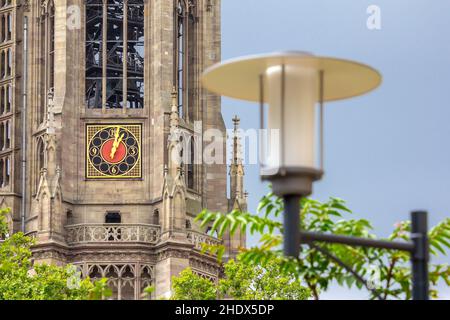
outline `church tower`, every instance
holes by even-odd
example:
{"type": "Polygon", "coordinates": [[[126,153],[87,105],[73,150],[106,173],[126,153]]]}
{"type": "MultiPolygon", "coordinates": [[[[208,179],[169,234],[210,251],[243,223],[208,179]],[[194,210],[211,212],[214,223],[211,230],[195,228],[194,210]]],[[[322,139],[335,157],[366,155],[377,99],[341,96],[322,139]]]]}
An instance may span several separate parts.
{"type": "Polygon", "coordinates": [[[215,258],[201,253],[202,243],[224,243],[233,255],[245,240],[217,239],[204,233],[194,222],[195,216],[203,209],[225,212],[232,208],[244,209],[243,168],[238,162],[232,165],[231,181],[233,192],[230,201],[227,197],[227,169],[224,152],[222,161],[205,163],[202,156],[210,141],[203,134],[211,128],[226,133],[221,111],[221,98],[200,87],[200,77],[203,71],[221,59],[221,0],[0,0],[0,206],[11,208],[11,225],[14,232],[22,231],[38,240],[33,254],[36,262],[76,265],[84,275],[93,278],[107,277],[116,299],[139,299],[145,287],[152,284],[155,288],[155,297],[170,295],[172,277],[187,267],[202,276],[214,280],[219,276],[220,268],[215,258]]]}
{"type": "MultiPolygon", "coordinates": [[[[244,176],[245,176],[243,160],[243,153],[241,141],[242,135],[243,137],[242,130],[239,128],[240,120],[236,115],[233,119],[234,126],[231,139],[232,143],[231,148],[231,162],[229,171],[230,179],[230,195],[228,212],[234,211],[247,212],[247,202],[248,194],[244,188],[244,176]]],[[[226,234],[223,239],[227,249],[225,255],[226,259],[232,258],[237,255],[240,248],[244,248],[246,243],[246,234],[239,232],[233,235],[226,234]]]]}

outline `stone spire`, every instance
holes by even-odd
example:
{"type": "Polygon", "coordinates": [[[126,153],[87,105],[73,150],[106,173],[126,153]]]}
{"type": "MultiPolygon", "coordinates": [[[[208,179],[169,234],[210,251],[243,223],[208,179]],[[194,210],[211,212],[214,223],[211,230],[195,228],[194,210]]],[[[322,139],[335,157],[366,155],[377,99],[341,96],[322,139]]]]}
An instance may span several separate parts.
{"type": "Polygon", "coordinates": [[[185,238],[185,234],[179,232],[184,232],[186,217],[186,186],[184,176],[182,160],[183,147],[181,140],[181,131],[179,125],[180,121],[177,102],[178,101],[176,87],[172,92],[172,101],[170,117],[170,128],[167,151],[168,153],[168,163],[164,170],[164,187],[163,191],[164,205],[163,231],[165,239],[180,239],[185,238]]]}
{"type": "Polygon", "coordinates": [[[44,165],[40,174],[40,178],[37,190],[36,195],[32,202],[32,214],[38,217],[38,238],[40,243],[44,246],[53,243],[65,244],[64,235],[65,216],[63,215],[61,187],[60,183],[61,177],[61,170],[58,163],[57,148],[58,141],[57,136],[54,115],[54,94],[52,90],[48,94],[46,130],[42,138],[44,145],[44,165]]]}
{"type": "Polygon", "coordinates": [[[232,161],[230,167],[230,175],[231,179],[230,183],[231,191],[231,199],[234,203],[238,198],[243,203],[246,197],[245,195],[244,184],[244,174],[245,176],[242,154],[241,136],[240,135],[241,129],[239,128],[240,120],[236,115],[233,119],[234,127],[233,131],[232,144],[232,161]]]}
{"type": "Polygon", "coordinates": [[[178,95],[175,86],[172,91],[172,102],[170,116],[170,124],[168,151],[168,173],[175,179],[177,174],[183,175],[182,166],[182,159],[181,155],[183,150],[182,149],[182,144],[180,140],[181,136],[180,126],[180,120],[178,106],[178,95]]]}
{"type": "MultiPolygon", "coordinates": [[[[229,212],[234,211],[247,212],[247,201],[248,195],[244,189],[244,168],[242,152],[241,137],[240,120],[236,115],[233,119],[234,127],[232,135],[232,158],[230,168],[230,189],[229,212]]],[[[227,249],[224,255],[225,261],[232,258],[235,258],[241,248],[245,247],[246,241],[246,234],[238,231],[232,235],[228,232],[223,236],[224,244],[227,249]]]]}
{"type": "Polygon", "coordinates": [[[50,89],[47,96],[47,110],[46,131],[44,135],[45,149],[45,155],[46,163],[45,168],[50,176],[53,177],[55,176],[57,172],[58,166],[56,158],[57,140],[56,133],[55,116],[54,107],[55,109],[54,98],[54,90],[50,89]]]}

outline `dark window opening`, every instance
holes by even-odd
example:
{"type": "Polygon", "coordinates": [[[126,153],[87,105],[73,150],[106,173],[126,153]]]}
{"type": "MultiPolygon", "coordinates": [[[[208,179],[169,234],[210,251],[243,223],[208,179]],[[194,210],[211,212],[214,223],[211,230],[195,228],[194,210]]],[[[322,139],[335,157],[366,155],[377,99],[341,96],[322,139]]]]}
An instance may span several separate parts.
{"type": "Polygon", "coordinates": [[[54,83],[55,77],[55,8],[53,3],[50,4],[49,14],[48,39],[49,37],[48,58],[48,91],[54,88],[55,82],[54,83]]]}
{"type": "Polygon", "coordinates": [[[72,225],[73,224],[73,220],[74,218],[72,210],[68,209],[67,208],[66,215],[67,223],[68,225],[72,225]]]}
{"type": "Polygon", "coordinates": [[[187,185],[189,189],[195,189],[195,180],[194,173],[195,153],[195,143],[194,138],[191,138],[190,143],[189,159],[187,167],[187,176],[186,174],[187,181],[187,185]]]}
{"type": "MultiPolygon", "coordinates": [[[[121,228],[113,227],[108,227],[107,230],[108,241],[117,241],[121,239],[121,228]]],[[[108,212],[105,217],[105,223],[108,224],[120,224],[121,222],[121,214],[118,212],[108,212]]]]}
{"type": "Polygon", "coordinates": [[[159,219],[159,210],[157,209],[155,209],[153,215],[153,223],[154,225],[158,225],[160,224],[159,219]]]}
{"type": "Polygon", "coordinates": [[[120,224],[121,222],[121,214],[117,212],[110,212],[106,214],[105,219],[105,223],[108,224],[120,224]]]}
{"type": "Polygon", "coordinates": [[[176,6],[175,23],[176,34],[175,49],[176,66],[175,67],[175,83],[178,90],[178,105],[180,117],[188,121],[194,121],[194,110],[193,106],[194,98],[195,69],[196,49],[196,38],[195,25],[196,21],[195,12],[195,1],[177,0],[176,6]]]}
{"type": "Polygon", "coordinates": [[[41,68],[40,72],[39,93],[39,104],[37,108],[37,123],[40,124],[44,122],[47,118],[47,113],[48,95],[50,92],[54,92],[55,82],[55,7],[53,1],[50,1],[43,6],[39,22],[40,45],[39,50],[40,50],[39,61],[41,68]]]}

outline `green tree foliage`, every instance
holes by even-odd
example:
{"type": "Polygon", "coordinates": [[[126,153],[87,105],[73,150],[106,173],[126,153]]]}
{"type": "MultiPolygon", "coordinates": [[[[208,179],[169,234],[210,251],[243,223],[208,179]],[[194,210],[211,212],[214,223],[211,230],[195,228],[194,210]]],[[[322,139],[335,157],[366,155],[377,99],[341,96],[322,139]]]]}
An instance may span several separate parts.
{"type": "Polygon", "coordinates": [[[5,237],[8,233],[8,228],[6,224],[6,215],[10,210],[0,210],[0,235],[7,239],[0,242],[0,300],[87,300],[85,299],[95,300],[102,299],[110,295],[110,291],[106,284],[106,278],[93,283],[88,279],[81,279],[80,275],[76,268],[72,266],[59,267],[59,266],[41,264],[33,265],[31,258],[32,254],[31,250],[34,240],[26,236],[22,233],[18,233],[5,237]]]}
{"type": "Polygon", "coordinates": [[[248,265],[240,262],[239,257],[237,261],[231,260],[224,265],[224,274],[222,279],[216,284],[193,273],[191,269],[187,269],[182,272],[179,277],[173,277],[173,300],[209,300],[229,298],[237,300],[305,300],[310,298],[310,291],[302,285],[298,279],[280,274],[277,261],[273,261],[269,263],[264,267],[248,265]]]}
{"type": "Polygon", "coordinates": [[[278,267],[280,262],[276,260],[269,261],[264,267],[246,264],[241,262],[239,256],[237,261],[231,260],[224,265],[224,278],[219,281],[218,291],[221,297],[230,297],[236,300],[305,300],[311,297],[310,290],[304,287],[299,279],[290,275],[281,274],[278,267]]]}
{"type": "MultiPolygon", "coordinates": [[[[261,200],[257,215],[235,211],[225,214],[203,211],[197,218],[203,228],[212,223],[211,232],[218,232],[220,238],[227,231],[234,233],[238,230],[260,235],[259,246],[242,250],[242,261],[248,265],[265,267],[276,261],[280,273],[287,276],[300,278],[305,281],[315,299],[319,299],[321,293],[327,290],[333,281],[350,288],[354,286],[361,288],[365,285],[369,289],[371,299],[411,299],[411,281],[410,258],[407,253],[388,250],[368,248],[356,248],[344,245],[332,244],[323,244],[303,247],[298,259],[284,257],[281,250],[283,227],[278,220],[283,211],[283,202],[271,193],[261,200]],[[339,259],[356,271],[356,274],[349,273],[343,266],[330,257],[326,252],[339,259]],[[367,280],[364,284],[356,279],[359,275],[367,280]]],[[[302,200],[301,213],[302,228],[309,231],[358,237],[375,238],[370,221],[350,218],[352,213],[341,199],[332,198],[325,203],[309,199],[302,200]]],[[[445,254],[450,245],[450,219],[446,219],[429,231],[430,253],[436,257],[445,254]]],[[[432,264],[430,268],[431,297],[439,297],[435,287],[440,280],[450,285],[450,267],[446,264],[432,264]]],[[[387,240],[396,241],[408,241],[410,237],[410,222],[399,222],[387,240]]],[[[204,250],[218,254],[220,260],[224,247],[204,246],[204,250]]]]}
{"type": "Polygon", "coordinates": [[[203,278],[193,273],[193,271],[189,268],[182,271],[178,277],[173,277],[173,293],[172,300],[214,300],[217,298],[217,294],[215,285],[209,280],[203,278]]]}

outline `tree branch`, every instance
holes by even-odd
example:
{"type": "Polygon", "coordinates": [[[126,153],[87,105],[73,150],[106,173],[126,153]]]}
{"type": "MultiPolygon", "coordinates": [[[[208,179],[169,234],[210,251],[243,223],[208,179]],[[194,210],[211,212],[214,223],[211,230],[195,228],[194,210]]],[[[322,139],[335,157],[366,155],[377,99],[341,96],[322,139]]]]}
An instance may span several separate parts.
{"type": "Polygon", "coordinates": [[[387,298],[389,289],[391,284],[390,285],[393,274],[393,271],[397,261],[398,260],[394,257],[393,257],[390,264],[387,275],[386,280],[386,286],[383,299],[386,300],[387,298]]]}

